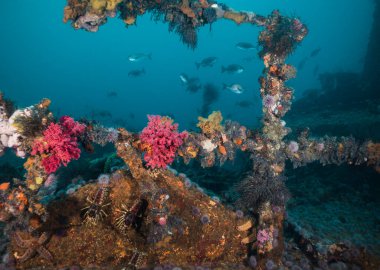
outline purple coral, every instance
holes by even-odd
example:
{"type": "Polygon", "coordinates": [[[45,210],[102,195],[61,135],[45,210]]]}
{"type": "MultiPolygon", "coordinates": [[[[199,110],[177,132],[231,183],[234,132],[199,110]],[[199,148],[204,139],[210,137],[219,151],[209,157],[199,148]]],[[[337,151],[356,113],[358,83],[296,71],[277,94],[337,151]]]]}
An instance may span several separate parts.
{"type": "Polygon", "coordinates": [[[44,183],[45,188],[46,187],[50,187],[54,185],[55,183],[56,185],[57,179],[58,179],[56,175],[52,173],[52,174],[49,175],[47,179],[44,183]]]}
{"type": "Polygon", "coordinates": [[[299,148],[299,144],[297,142],[293,141],[291,141],[288,146],[288,148],[291,153],[295,153],[298,152],[299,148]]]}
{"type": "Polygon", "coordinates": [[[263,230],[259,230],[257,234],[257,241],[260,246],[263,246],[266,242],[270,240],[270,235],[268,231],[269,230],[264,229],[263,230]]]}
{"type": "Polygon", "coordinates": [[[197,207],[192,207],[192,214],[195,216],[199,216],[200,214],[200,209],[197,207]]]}
{"type": "Polygon", "coordinates": [[[276,264],[271,260],[268,260],[265,265],[266,269],[267,270],[274,270],[276,268],[276,264]]]}
{"type": "Polygon", "coordinates": [[[190,188],[192,185],[192,183],[190,179],[186,177],[184,183],[184,184],[186,188],[190,188]]]}
{"type": "Polygon", "coordinates": [[[251,255],[248,260],[248,263],[251,268],[255,269],[257,266],[257,260],[255,256],[253,255],[251,255]]]}
{"type": "Polygon", "coordinates": [[[244,217],[244,215],[243,211],[239,210],[238,209],[235,213],[237,218],[239,218],[239,219],[244,217]]]}
{"type": "Polygon", "coordinates": [[[210,219],[208,215],[203,215],[200,220],[201,220],[201,223],[205,225],[206,224],[210,223],[210,219]]]}
{"type": "Polygon", "coordinates": [[[110,181],[110,176],[107,174],[101,174],[100,176],[99,174],[98,180],[97,178],[98,184],[103,185],[108,185],[110,181]]]}
{"type": "Polygon", "coordinates": [[[119,172],[115,171],[117,172],[114,172],[111,176],[111,180],[116,181],[120,181],[123,177],[123,175],[119,172]]]}
{"type": "Polygon", "coordinates": [[[269,109],[272,109],[275,105],[275,100],[273,96],[269,95],[265,95],[263,98],[263,106],[269,109]]]}
{"type": "Polygon", "coordinates": [[[325,147],[324,144],[325,143],[318,143],[317,145],[317,149],[319,152],[323,151],[325,147]]]}

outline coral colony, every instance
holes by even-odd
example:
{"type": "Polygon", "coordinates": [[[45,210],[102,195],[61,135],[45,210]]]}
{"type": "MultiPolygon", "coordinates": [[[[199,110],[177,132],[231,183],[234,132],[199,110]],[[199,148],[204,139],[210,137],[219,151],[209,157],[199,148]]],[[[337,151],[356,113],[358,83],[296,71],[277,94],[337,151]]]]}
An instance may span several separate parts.
{"type": "MultiPolygon", "coordinates": [[[[285,63],[285,59],[307,35],[308,29],[299,19],[283,16],[276,10],[266,17],[250,12],[238,12],[214,1],[194,0],[175,1],[69,0],[64,12],[64,21],[71,21],[74,28],[94,32],[111,17],[119,15],[126,25],[134,24],[138,16],[149,10],[157,20],[161,19],[169,24],[169,29],[180,34],[182,41],[194,48],[197,42],[196,31],[197,27],[212,23],[221,18],[263,27],[259,36],[260,56],[266,66],[259,80],[263,107],[262,130],[250,130],[231,120],[224,121],[220,112],[215,111],[206,118],[199,117],[199,132],[178,132],[178,126],[167,116],[148,116],[149,122],[139,135],[123,129],[106,128],[83,120],[78,122],[66,115],[57,121],[49,110],[50,101],[45,99],[40,103],[24,109],[15,110],[10,101],[0,94],[0,153],[9,148],[15,150],[19,157],[25,158],[26,180],[13,179],[12,183],[3,183],[0,187],[0,221],[6,221],[9,234],[9,254],[4,263],[8,269],[36,269],[47,265],[59,269],[76,265],[86,269],[93,267],[112,269],[236,269],[236,265],[257,269],[275,269],[282,264],[281,255],[284,249],[283,226],[287,193],[284,184],[285,161],[289,160],[297,167],[316,161],[326,164],[366,164],[380,170],[380,144],[367,141],[361,143],[352,138],[311,138],[307,130],[294,141],[289,141],[284,137],[291,132],[282,119],[291,106],[294,91],[284,83],[295,76],[295,68],[285,63]],[[237,151],[250,152],[253,164],[252,170],[241,185],[240,210],[234,211],[204,193],[184,175],[178,175],[176,171],[168,166],[177,158],[182,158],[186,164],[197,159],[203,167],[212,167],[234,159],[237,151]],[[65,192],[54,195],[56,199],[45,200],[55,190],[56,174],[72,161],[80,158],[81,150],[94,151],[93,144],[103,145],[113,142],[119,157],[126,163],[108,175],[103,173],[97,180],[72,186],[65,192]]],[[[322,253],[310,242],[309,255],[316,260],[340,258],[342,253],[351,251],[347,245],[331,245],[328,253],[322,253]]],[[[362,266],[369,263],[361,255],[344,258],[362,266]]]]}
{"type": "Polygon", "coordinates": [[[85,125],[77,123],[71,118],[67,116],[63,116],[60,120],[58,124],[52,122],[43,133],[43,137],[36,139],[33,144],[31,153],[32,157],[37,155],[42,157],[42,164],[47,174],[53,173],[62,165],[66,166],[73,159],[78,159],[80,155],[81,150],[78,148],[77,137],[83,133],[85,129],[85,125]]]}
{"type": "Polygon", "coordinates": [[[166,166],[171,164],[174,160],[178,147],[182,145],[183,141],[187,136],[187,132],[178,133],[178,124],[172,124],[173,120],[167,117],[149,115],[148,117],[149,121],[148,125],[142,131],[140,135],[141,144],[143,149],[145,150],[144,159],[146,161],[146,165],[151,168],[166,168],[166,166]]]}

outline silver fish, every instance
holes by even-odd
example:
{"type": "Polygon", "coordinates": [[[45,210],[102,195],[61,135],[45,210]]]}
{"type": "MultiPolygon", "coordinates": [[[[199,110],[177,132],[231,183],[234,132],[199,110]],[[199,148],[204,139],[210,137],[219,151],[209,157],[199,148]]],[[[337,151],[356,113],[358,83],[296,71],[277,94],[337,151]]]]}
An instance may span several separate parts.
{"type": "Polygon", "coordinates": [[[239,84],[233,84],[231,85],[223,84],[223,89],[229,90],[234,93],[237,94],[241,94],[246,90],[239,84]]]}
{"type": "Polygon", "coordinates": [[[228,67],[223,66],[221,67],[221,71],[222,73],[226,72],[232,74],[239,74],[243,72],[244,70],[244,68],[240,65],[236,64],[232,64],[230,65],[226,66],[228,67]]]}
{"type": "Polygon", "coordinates": [[[236,48],[240,49],[241,50],[250,51],[256,49],[256,48],[253,44],[246,42],[240,42],[236,44],[236,48]]]}
{"type": "Polygon", "coordinates": [[[179,77],[182,82],[182,83],[187,84],[189,82],[189,78],[186,74],[182,73],[179,75],[179,77]]]}
{"type": "Polygon", "coordinates": [[[135,53],[137,54],[132,54],[128,56],[128,60],[132,62],[138,62],[142,60],[147,59],[152,60],[152,55],[151,53],[147,54],[141,53],[135,53]]]}

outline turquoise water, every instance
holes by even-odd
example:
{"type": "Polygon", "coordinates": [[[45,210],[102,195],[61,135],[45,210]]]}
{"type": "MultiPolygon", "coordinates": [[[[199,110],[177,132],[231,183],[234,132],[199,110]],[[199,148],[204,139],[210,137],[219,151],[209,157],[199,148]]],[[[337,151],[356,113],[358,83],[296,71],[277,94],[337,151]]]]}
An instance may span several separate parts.
{"type": "MultiPolygon", "coordinates": [[[[221,110],[223,115],[249,126],[255,125],[261,111],[257,79],[263,68],[263,64],[256,56],[256,51],[246,52],[236,49],[235,44],[241,41],[257,43],[259,28],[246,25],[237,26],[229,21],[220,21],[212,25],[212,32],[208,26],[200,28],[198,47],[193,51],[180,42],[176,34],[167,32],[167,24],[151,22],[150,13],[138,18],[137,25],[126,29],[123,22],[117,18],[111,19],[96,33],[89,33],[82,30],[74,30],[70,25],[62,22],[65,1],[47,1],[1,0],[0,5],[0,88],[21,107],[28,106],[45,97],[53,99],[52,109],[55,113],[72,115],[78,117],[105,110],[112,114],[112,119],[105,117],[96,119],[107,125],[116,125],[112,122],[122,123],[132,129],[140,129],[146,124],[146,114],[173,114],[181,128],[190,128],[197,117],[202,103],[202,92],[194,94],[186,92],[178,77],[181,72],[200,78],[202,84],[213,83],[219,88],[219,98],[210,108],[221,110]],[[232,63],[242,64],[247,70],[239,75],[228,75],[220,73],[220,66],[232,63]],[[219,57],[215,67],[196,70],[194,63],[208,56],[219,57]],[[239,83],[247,90],[243,95],[237,95],[221,89],[223,83],[239,83]],[[127,56],[137,52],[152,53],[154,59],[137,63],[128,62],[127,56]],[[129,70],[145,68],[146,76],[136,78],[126,76],[129,70]],[[235,105],[242,100],[252,101],[254,105],[246,109],[235,105]],[[106,98],[109,91],[117,91],[118,98],[106,98]],[[248,63],[241,59],[252,56],[254,60],[248,63]],[[130,117],[132,112],[136,118],[130,117]]],[[[233,8],[241,10],[250,10],[266,16],[275,8],[286,14],[299,16],[309,27],[310,33],[288,62],[296,66],[317,47],[322,49],[316,57],[308,59],[303,69],[299,71],[297,78],[288,83],[296,89],[295,96],[300,97],[303,91],[312,88],[319,88],[318,76],[312,73],[318,64],[318,73],[340,71],[361,71],[372,21],[373,1],[315,1],[306,3],[302,0],[280,1],[264,1],[230,0],[224,2],[233,8]]]]}

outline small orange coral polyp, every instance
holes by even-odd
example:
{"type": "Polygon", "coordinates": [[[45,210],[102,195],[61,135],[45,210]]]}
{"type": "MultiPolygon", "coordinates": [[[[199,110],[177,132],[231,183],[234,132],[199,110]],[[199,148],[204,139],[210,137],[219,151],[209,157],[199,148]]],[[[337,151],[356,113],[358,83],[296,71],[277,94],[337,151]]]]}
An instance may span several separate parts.
{"type": "Polygon", "coordinates": [[[243,141],[241,138],[237,138],[234,140],[235,144],[240,145],[244,142],[243,141]]]}
{"type": "Polygon", "coordinates": [[[9,188],[10,184],[11,183],[8,182],[0,184],[0,190],[3,191],[7,190],[9,188]]]}
{"type": "Polygon", "coordinates": [[[126,17],[128,18],[124,19],[124,23],[128,25],[131,25],[135,23],[136,19],[135,17],[126,17]]]}
{"type": "Polygon", "coordinates": [[[271,67],[270,65],[269,72],[269,73],[274,74],[274,75],[278,73],[278,67],[276,65],[272,65],[271,67]]]}
{"type": "Polygon", "coordinates": [[[194,158],[196,157],[198,153],[198,149],[193,146],[190,146],[186,148],[186,152],[192,157],[194,158]]]}
{"type": "Polygon", "coordinates": [[[218,148],[219,152],[223,155],[227,155],[227,153],[226,149],[223,145],[219,145],[218,148]]]}
{"type": "Polygon", "coordinates": [[[28,202],[28,200],[26,196],[23,192],[18,192],[16,196],[17,199],[21,204],[26,205],[28,202]]]}

